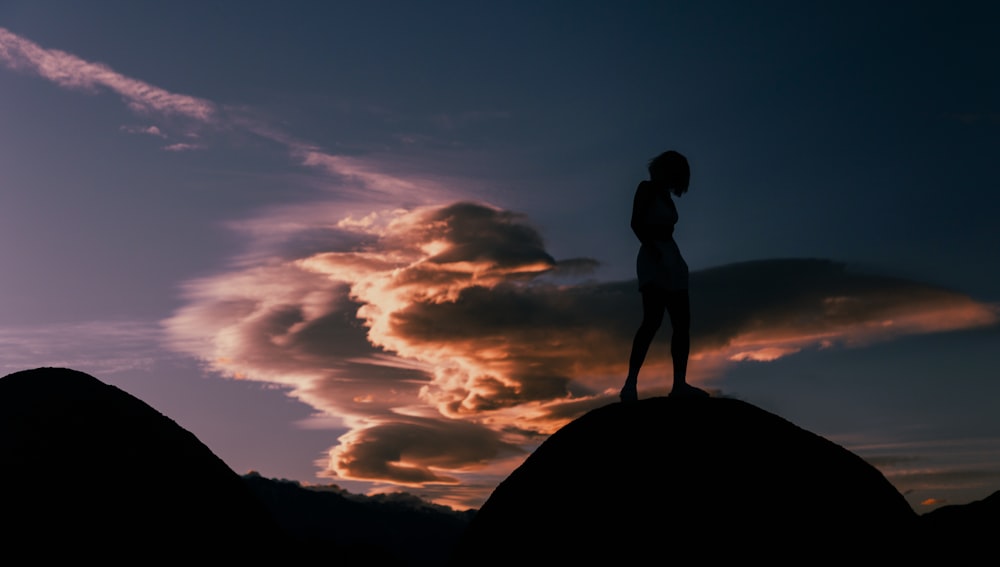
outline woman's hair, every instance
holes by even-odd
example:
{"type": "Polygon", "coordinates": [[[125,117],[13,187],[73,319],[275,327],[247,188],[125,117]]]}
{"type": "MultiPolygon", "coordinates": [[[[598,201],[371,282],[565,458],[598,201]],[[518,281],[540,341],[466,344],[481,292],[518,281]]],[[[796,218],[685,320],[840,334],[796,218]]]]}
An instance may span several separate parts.
{"type": "Polygon", "coordinates": [[[671,150],[665,152],[650,160],[648,167],[651,180],[664,182],[669,189],[679,189],[682,193],[687,191],[690,178],[690,168],[687,160],[681,153],[671,150]]]}

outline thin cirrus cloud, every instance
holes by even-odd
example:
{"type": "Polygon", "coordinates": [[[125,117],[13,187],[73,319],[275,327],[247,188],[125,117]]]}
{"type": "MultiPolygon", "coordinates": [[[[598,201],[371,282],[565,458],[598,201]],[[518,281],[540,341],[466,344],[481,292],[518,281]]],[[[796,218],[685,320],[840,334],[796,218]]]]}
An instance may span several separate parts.
{"type": "Polygon", "coordinates": [[[0,342],[2,354],[0,365],[0,375],[38,366],[61,367],[70,367],[100,375],[151,368],[163,354],[155,347],[160,339],[160,328],[147,322],[131,321],[92,321],[88,322],[13,327],[0,327],[0,342]]]}
{"type": "MultiPolygon", "coordinates": [[[[249,238],[247,252],[214,275],[185,283],[183,306],[162,322],[169,346],[225,376],[275,384],[317,410],[317,418],[302,425],[319,428],[331,418],[349,431],[330,444],[329,456],[317,465],[331,477],[400,486],[417,486],[443,504],[478,506],[493,487],[541,440],[574,417],[613,399],[622,378],[637,317],[635,282],[575,283],[565,277],[584,274],[597,263],[588,258],[554,259],[537,231],[523,215],[481,203],[458,200],[446,179],[390,169],[371,156],[332,156],[255,118],[252,109],[228,108],[196,97],[172,93],[65,52],[43,48],[0,27],[0,65],[32,73],[67,89],[118,94],[130,110],[148,118],[183,117],[197,125],[213,125],[265,138],[286,149],[297,164],[320,172],[341,197],[337,203],[289,206],[231,225],[249,238]],[[355,210],[348,213],[342,197],[353,197],[355,210]]],[[[859,345],[907,334],[943,331],[996,323],[996,310],[960,294],[909,281],[853,272],[840,264],[819,260],[774,260],[721,267],[692,274],[693,340],[691,380],[707,384],[727,367],[745,360],[770,361],[809,349],[859,345]]],[[[175,143],[159,124],[122,130],[168,139],[171,152],[197,148],[190,137],[175,143]]],[[[646,375],[670,375],[662,352],[647,361],[646,375]]],[[[125,368],[144,363],[141,356],[115,362],[125,368]]],[[[647,394],[665,391],[666,385],[648,382],[647,394]]]]}
{"type": "MultiPolygon", "coordinates": [[[[309,237],[298,238],[285,226],[284,248],[267,239],[270,253],[249,254],[254,260],[188,284],[185,305],[163,323],[173,348],[204,361],[211,370],[229,376],[278,384],[325,415],[339,417],[349,430],[331,448],[323,466],[327,476],[444,491],[447,486],[463,487],[491,471],[495,485],[534,445],[582,412],[615,399],[638,317],[635,281],[570,283],[554,276],[562,267],[593,265],[589,259],[557,260],[548,254],[539,233],[525,216],[476,201],[381,211],[360,217],[338,217],[335,206],[326,210],[328,223],[297,228],[309,237]]],[[[809,349],[859,346],[905,334],[936,332],[996,323],[997,310],[960,294],[911,281],[860,273],[831,261],[790,259],[730,265],[692,273],[693,330],[691,381],[707,384],[728,366],[743,360],[771,360],[809,349]]],[[[648,375],[669,375],[665,355],[650,357],[648,375]]],[[[479,494],[464,492],[465,505],[478,505],[489,489],[479,494]]],[[[646,393],[655,394],[668,386],[649,382],[646,393]]]]}
{"type": "Polygon", "coordinates": [[[172,93],[144,82],[120,74],[103,64],[86,61],[72,54],[57,49],[46,49],[31,41],[15,34],[4,28],[0,28],[0,61],[8,67],[17,70],[32,72],[63,87],[87,91],[97,91],[103,88],[119,94],[132,111],[183,116],[205,122],[210,121],[216,112],[215,106],[210,102],[194,97],[172,93]]]}
{"type": "MultiPolygon", "coordinates": [[[[34,74],[67,89],[96,93],[106,90],[118,94],[130,110],[148,119],[179,117],[187,119],[187,125],[181,133],[182,141],[172,141],[161,148],[166,151],[177,152],[205,149],[209,142],[200,139],[198,129],[203,126],[247,134],[268,140],[284,148],[297,164],[320,172],[326,179],[335,181],[342,197],[369,202],[405,199],[409,202],[431,202],[454,197],[446,185],[434,175],[419,176],[411,170],[405,175],[384,174],[385,163],[361,156],[332,155],[309,143],[301,140],[258,118],[252,108],[223,105],[198,97],[175,93],[117,72],[105,64],[88,61],[70,53],[55,49],[49,49],[0,27],[0,64],[10,69],[34,74]]],[[[149,135],[165,139],[173,138],[162,125],[153,124],[141,126],[122,126],[121,131],[131,134],[149,135]]]]}
{"type": "MultiPolygon", "coordinates": [[[[208,141],[201,139],[198,129],[204,126],[256,136],[277,144],[288,152],[289,157],[301,165],[320,172],[326,180],[335,179],[338,193],[348,200],[388,203],[401,199],[411,203],[439,202],[454,197],[447,182],[434,175],[420,175],[411,170],[404,175],[385,173],[386,163],[371,157],[332,155],[257,118],[252,109],[218,104],[198,97],[170,92],[154,85],[121,74],[106,65],[85,60],[70,53],[54,49],[49,50],[0,26],[0,64],[12,70],[33,73],[64,88],[88,92],[110,91],[119,95],[129,109],[147,119],[182,117],[188,120],[188,127],[181,133],[182,141],[172,141],[163,146],[164,151],[181,152],[208,148],[208,141]]],[[[160,125],[153,124],[141,126],[123,126],[120,131],[169,139],[174,138],[160,125]]]]}
{"type": "Polygon", "coordinates": [[[932,506],[953,503],[948,500],[949,492],[970,489],[981,491],[995,487],[1000,478],[1000,439],[987,437],[969,437],[956,439],[943,439],[912,442],[892,442],[872,443],[871,439],[859,439],[847,440],[856,452],[879,469],[903,494],[916,490],[932,492],[938,496],[920,502],[920,506],[932,506]]]}

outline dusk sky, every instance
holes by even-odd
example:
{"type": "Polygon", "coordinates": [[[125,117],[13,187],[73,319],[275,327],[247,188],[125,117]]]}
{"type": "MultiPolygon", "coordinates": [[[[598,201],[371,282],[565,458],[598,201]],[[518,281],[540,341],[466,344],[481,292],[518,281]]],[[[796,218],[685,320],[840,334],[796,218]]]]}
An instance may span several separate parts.
{"type": "MultiPolygon", "coordinates": [[[[477,506],[548,435],[588,410],[617,401],[641,307],[635,281],[636,240],[629,227],[632,196],[650,158],[671,148],[689,157],[691,190],[678,200],[677,241],[692,270],[692,384],[752,403],[843,446],[876,465],[918,511],[984,498],[1000,488],[1000,39],[1000,4],[988,2],[262,2],[0,1],[0,374],[44,366],[74,367],[138,397],[194,434],[237,472],[343,487],[357,493],[406,491],[460,509],[477,506]]],[[[639,398],[669,393],[668,327],[663,328],[639,377],[639,398]]]]}

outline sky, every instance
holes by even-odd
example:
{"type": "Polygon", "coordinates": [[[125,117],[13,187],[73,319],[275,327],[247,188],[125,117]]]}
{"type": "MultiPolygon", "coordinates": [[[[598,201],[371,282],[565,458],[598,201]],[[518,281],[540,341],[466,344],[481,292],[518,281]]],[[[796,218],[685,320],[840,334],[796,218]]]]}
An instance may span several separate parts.
{"type": "MultiPolygon", "coordinates": [[[[650,158],[670,148],[688,156],[692,172],[690,191],[678,200],[676,239],[691,269],[692,341],[689,382],[756,405],[857,453],[882,471],[918,512],[981,499],[1000,489],[1000,195],[1000,40],[993,29],[1000,7],[986,2],[456,2],[99,2],[1,0],[0,10],[0,374],[50,365],[75,368],[127,391],[194,433],[234,470],[371,494],[405,491],[457,509],[474,508],[553,431],[589,410],[617,401],[641,307],[634,271],[638,244],[628,225],[634,191],[650,158]]],[[[669,393],[669,327],[663,327],[639,376],[639,398],[669,393]]]]}

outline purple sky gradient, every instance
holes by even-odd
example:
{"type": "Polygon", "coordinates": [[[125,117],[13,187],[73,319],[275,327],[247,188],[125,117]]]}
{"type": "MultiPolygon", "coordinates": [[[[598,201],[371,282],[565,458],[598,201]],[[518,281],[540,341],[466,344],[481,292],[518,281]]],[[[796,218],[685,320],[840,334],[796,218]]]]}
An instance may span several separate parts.
{"type": "MultiPolygon", "coordinates": [[[[356,6],[103,2],[99,5],[14,0],[0,8],[0,371],[67,365],[124,388],[193,432],[237,471],[345,487],[356,492],[405,490],[458,508],[475,507],[548,434],[583,411],[616,401],[640,307],[634,284],[635,240],[628,227],[632,194],[649,158],[668,148],[684,152],[692,164],[691,191],[678,201],[677,240],[692,269],[693,333],[692,381],[755,404],[849,448],[879,467],[918,510],[979,499],[1000,488],[1000,370],[998,193],[1000,44],[990,26],[999,9],[974,3],[925,8],[850,3],[821,7],[779,2],[756,8],[740,2],[532,3],[360,3],[356,6]]],[[[640,396],[665,395],[669,386],[665,332],[640,377],[640,396]]]]}

